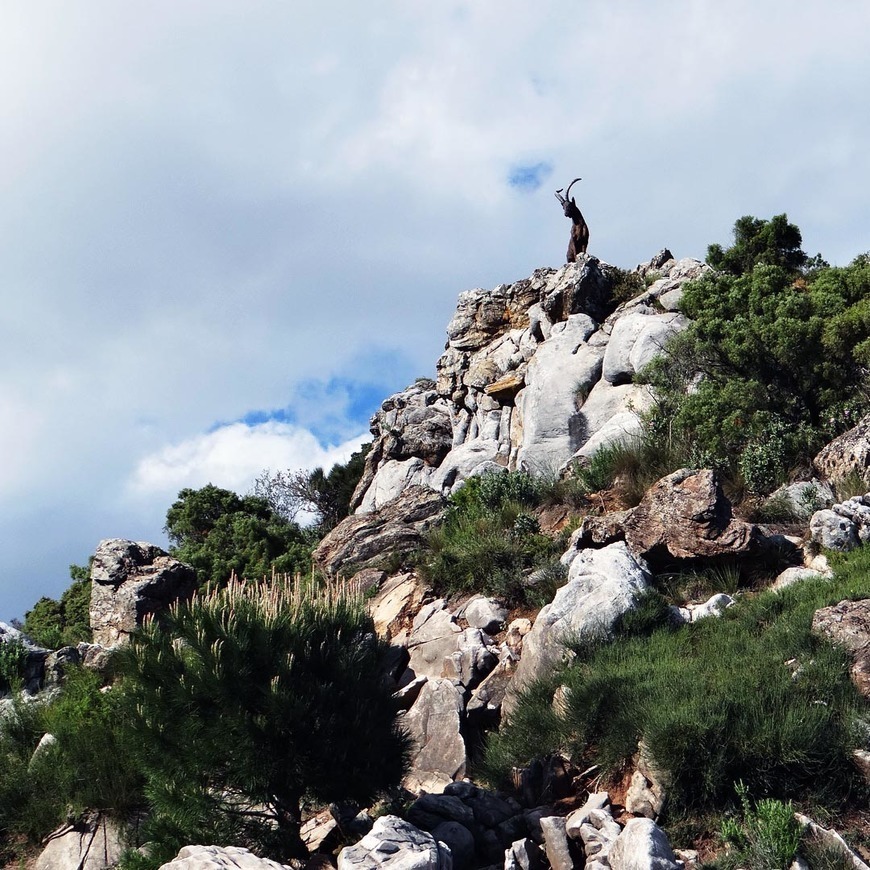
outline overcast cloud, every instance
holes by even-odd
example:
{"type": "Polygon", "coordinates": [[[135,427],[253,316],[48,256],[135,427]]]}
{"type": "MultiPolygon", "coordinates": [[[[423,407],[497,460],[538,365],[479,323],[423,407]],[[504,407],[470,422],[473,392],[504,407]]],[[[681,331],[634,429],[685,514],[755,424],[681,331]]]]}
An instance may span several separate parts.
{"type": "Polygon", "coordinates": [[[212,483],[245,492],[260,469],[322,466],[347,457],[366,435],[369,416],[383,398],[420,376],[431,376],[458,292],[510,281],[563,261],[569,228],[552,193],[580,174],[574,192],[591,228],[590,254],[629,268],[668,245],[676,256],[703,256],[709,242],[727,243],[736,217],[785,213],[802,228],[805,249],[842,265],[870,247],[870,113],[870,5],[852,2],[659,2],[475,0],[317,0],[77,0],[6,0],[0,17],[0,620],[20,616],[42,595],[58,596],[68,584],[67,564],[84,562],[104,536],[161,542],[165,512],[181,487],[212,483]]]}

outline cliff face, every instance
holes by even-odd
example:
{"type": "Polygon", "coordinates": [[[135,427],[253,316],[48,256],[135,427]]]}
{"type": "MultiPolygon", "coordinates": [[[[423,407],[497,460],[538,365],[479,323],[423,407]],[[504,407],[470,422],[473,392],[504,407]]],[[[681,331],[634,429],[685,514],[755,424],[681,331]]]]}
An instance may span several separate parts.
{"type": "Polygon", "coordinates": [[[644,387],[631,383],[632,376],[658,353],[669,336],[685,327],[686,319],[676,311],[684,282],[697,277],[709,267],[694,259],[676,260],[665,250],[637,270],[649,285],[640,295],[616,307],[612,292],[618,270],[589,255],[558,269],[538,269],[531,277],[487,291],[476,289],[460,293],[455,314],[448,325],[446,349],[436,364],[437,382],[422,380],[387,399],[372,420],[373,447],[352,504],[357,513],[376,511],[412,486],[426,486],[446,495],[470,475],[498,468],[555,474],[575,457],[589,457],[602,445],[631,436],[638,429],[638,413],[649,406],[650,398],[644,387]]]}

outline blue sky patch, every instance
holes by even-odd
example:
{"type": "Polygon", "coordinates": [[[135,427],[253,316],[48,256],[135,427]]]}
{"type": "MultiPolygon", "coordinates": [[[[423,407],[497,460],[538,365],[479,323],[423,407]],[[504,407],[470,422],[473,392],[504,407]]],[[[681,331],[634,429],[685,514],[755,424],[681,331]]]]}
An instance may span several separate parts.
{"type": "Polygon", "coordinates": [[[533,164],[516,165],[511,171],[508,177],[508,184],[514,188],[526,192],[536,191],[552,173],[553,165],[549,162],[543,161],[533,164]]]}

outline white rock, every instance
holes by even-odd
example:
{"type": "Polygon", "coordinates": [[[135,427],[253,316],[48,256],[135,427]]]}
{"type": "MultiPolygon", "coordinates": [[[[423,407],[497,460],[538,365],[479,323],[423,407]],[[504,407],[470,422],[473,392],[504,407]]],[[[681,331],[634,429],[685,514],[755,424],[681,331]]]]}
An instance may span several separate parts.
{"type": "Polygon", "coordinates": [[[449,848],[439,842],[430,834],[395,816],[387,815],[376,820],[371,831],[356,844],[343,849],[338,855],[338,870],[376,870],[381,867],[390,870],[452,870],[453,863],[449,848]]]}
{"type": "Polygon", "coordinates": [[[682,866],[678,861],[664,833],[652,820],[644,818],[635,818],[628,821],[610,851],[609,858],[612,870],[682,870],[682,866]]]}
{"type": "Polygon", "coordinates": [[[667,340],[688,325],[688,319],[677,313],[656,314],[650,309],[633,312],[620,317],[615,321],[603,362],[603,378],[608,382],[615,385],[625,383],[631,380],[632,376],[661,352],[667,340]]]}
{"type": "Polygon", "coordinates": [[[422,459],[415,457],[403,461],[391,460],[384,463],[377,471],[356,512],[361,513],[367,513],[378,509],[401,494],[408,486],[426,484],[429,470],[425,465],[422,459]]]}

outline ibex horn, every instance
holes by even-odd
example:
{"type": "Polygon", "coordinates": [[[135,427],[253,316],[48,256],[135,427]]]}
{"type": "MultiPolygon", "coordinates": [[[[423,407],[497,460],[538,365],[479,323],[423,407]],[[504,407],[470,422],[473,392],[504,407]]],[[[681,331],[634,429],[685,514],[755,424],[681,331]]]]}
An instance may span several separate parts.
{"type": "Polygon", "coordinates": [[[570,197],[570,191],[573,184],[582,179],[578,177],[573,180],[569,186],[565,196],[566,196],[566,199],[570,197]]]}

